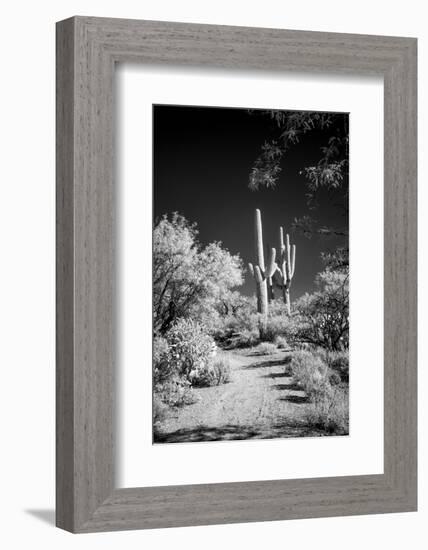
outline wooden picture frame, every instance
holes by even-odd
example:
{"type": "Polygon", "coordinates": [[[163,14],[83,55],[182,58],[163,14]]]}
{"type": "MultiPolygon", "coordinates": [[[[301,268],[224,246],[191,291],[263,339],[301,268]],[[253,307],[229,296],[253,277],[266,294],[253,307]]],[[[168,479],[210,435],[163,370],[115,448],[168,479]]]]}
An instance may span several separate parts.
{"type": "Polygon", "coordinates": [[[406,38],[97,18],[75,17],[57,23],[57,407],[56,488],[57,526],[73,532],[83,532],[277,520],[330,516],[415,511],[417,506],[416,252],[416,141],[416,39],[406,38]],[[341,477],[118,489],[114,486],[115,448],[114,420],[115,308],[115,217],[113,95],[114,66],[118,62],[216,67],[260,71],[332,71],[344,74],[376,74],[384,77],[384,267],[385,310],[384,315],[384,474],[341,477]]]}

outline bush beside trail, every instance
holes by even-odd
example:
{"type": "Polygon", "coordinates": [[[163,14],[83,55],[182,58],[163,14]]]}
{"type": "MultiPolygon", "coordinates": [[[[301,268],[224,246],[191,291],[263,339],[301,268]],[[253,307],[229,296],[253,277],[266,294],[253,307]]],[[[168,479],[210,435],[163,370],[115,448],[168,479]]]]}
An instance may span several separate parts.
{"type": "MultiPolygon", "coordinates": [[[[304,390],[311,405],[307,414],[308,422],[329,432],[341,435],[349,433],[349,393],[347,384],[342,382],[341,378],[334,369],[337,365],[338,357],[331,358],[330,367],[321,357],[326,354],[319,350],[315,350],[315,352],[305,351],[294,352],[290,363],[287,367],[287,372],[292,373],[294,381],[304,390]]],[[[348,363],[343,352],[340,357],[340,364],[348,363]]]]}
{"type": "MultiPolygon", "coordinates": [[[[171,328],[165,337],[155,337],[153,351],[154,373],[153,377],[156,402],[165,404],[171,407],[178,407],[196,402],[193,388],[206,387],[228,383],[231,377],[231,370],[227,360],[218,356],[218,350],[213,338],[205,333],[204,327],[197,322],[190,319],[179,319],[171,328]]],[[[159,410],[164,414],[164,410],[159,406],[159,410]]]]}

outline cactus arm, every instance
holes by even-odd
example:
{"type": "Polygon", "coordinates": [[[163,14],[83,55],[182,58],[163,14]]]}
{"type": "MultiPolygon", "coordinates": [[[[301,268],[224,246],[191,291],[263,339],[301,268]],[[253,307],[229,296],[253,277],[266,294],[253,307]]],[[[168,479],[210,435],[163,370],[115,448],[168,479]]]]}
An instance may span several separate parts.
{"type": "Polygon", "coordinates": [[[290,287],[292,279],[294,275],[295,267],[295,259],[296,249],[295,245],[290,246],[290,239],[289,234],[285,234],[285,243],[284,240],[284,231],[283,227],[279,227],[279,234],[280,256],[279,265],[274,273],[275,277],[273,279],[275,284],[281,288],[283,293],[283,298],[289,314],[291,313],[290,298],[290,287]]]}
{"type": "Polygon", "coordinates": [[[285,248],[284,240],[283,227],[280,227],[279,236],[280,234],[280,248],[281,254],[285,248]]]}
{"type": "Polygon", "coordinates": [[[286,273],[287,281],[291,279],[291,268],[290,249],[290,241],[288,233],[286,236],[286,273]]]}
{"type": "Polygon", "coordinates": [[[291,255],[291,270],[290,277],[293,278],[295,269],[295,265],[296,249],[296,245],[293,244],[292,246],[291,255]]]}
{"type": "Polygon", "coordinates": [[[266,277],[270,279],[276,270],[277,265],[275,261],[276,259],[276,250],[275,248],[271,248],[269,252],[269,256],[268,263],[266,270],[266,277]]]}
{"type": "Polygon", "coordinates": [[[264,257],[263,246],[263,237],[262,228],[261,213],[259,209],[256,209],[255,214],[255,227],[256,249],[256,257],[258,266],[264,271],[265,269],[264,257]]]}
{"type": "Polygon", "coordinates": [[[254,268],[252,263],[248,263],[248,267],[250,272],[253,277],[254,277],[254,268]]]}
{"type": "Polygon", "coordinates": [[[254,268],[254,275],[255,279],[258,284],[262,284],[264,279],[261,272],[260,267],[256,265],[254,268]]]}
{"type": "Polygon", "coordinates": [[[282,255],[281,266],[281,273],[284,283],[285,283],[287,277],[286,276],[286,257],[285,250],[282,255]]]}
{"type": "Polygon", "coordinates": [[[285,262],[284,252],[285,248],[283,234],[283,229],[281,226],[279,229],[279,263],[278,270],[282,278],[282,274],[284,273],[285,267],[284,260],[285,262]]]}

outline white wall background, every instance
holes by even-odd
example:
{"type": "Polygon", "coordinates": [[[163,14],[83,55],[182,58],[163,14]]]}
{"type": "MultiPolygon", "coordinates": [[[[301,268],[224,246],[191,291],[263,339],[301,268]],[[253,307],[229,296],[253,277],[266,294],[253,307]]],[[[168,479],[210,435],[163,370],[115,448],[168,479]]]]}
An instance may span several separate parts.
{"type": "MultiPolygon", "coordinates": [[[[422,216],[427,206],[427,164],[423,155],[427,145],[428,110],[427,55],[428,33],[423,1],[411,0],[405,2],[356,0],[349,2],[338,0],[290,2],[269,0],[258,2],[222,0],[203,2],[196,0],[147,0],[143,2],[128,0],[70,0],[66,2],[43,0],[36,2],[16,0],[3,5],[1,12],[1,94],[0,141],[1,160],[0,237],[1,241],[0,298],[0,363],[3,375],[0,400],[1,440],[0,542],[4,548],[39,547],[45,549],[92,548],[166,548],[271,547],[348,549],[384,547],[390,549],[423,548],[428,517],[428,489],[426,469],[420,467],[420,512],[406,514],[174,529],[143,532],[112,533],[74,536],[53,528],[54,484],[54,92],[54,22],[74,14],[314,30],[414,36],[419,37],[419,97],[421,249],[423,235],[428,229],[426,216],[422,216]]],[[[420,465],[428,463],[427,432],[428,404],[423,398],[428,376],[422,367],[419,380],[420,394],[420,465]]],[[[420,335],[427,333],[426,287],[420,285],[420,335]]],[[[421,282],[428,277],[425,247],[420,254],[421,282]]],[[[427,351],[421,345],[420,366],[428,361],[427,351]]]]}

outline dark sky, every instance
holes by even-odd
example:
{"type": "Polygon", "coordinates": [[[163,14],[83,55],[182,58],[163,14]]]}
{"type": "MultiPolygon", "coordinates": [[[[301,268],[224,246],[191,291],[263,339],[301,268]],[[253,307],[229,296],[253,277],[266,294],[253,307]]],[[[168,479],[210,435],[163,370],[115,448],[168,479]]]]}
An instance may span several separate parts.
{"type": "MultiPolygon", "coordinates": [[[[262,189],[252,192],[248,187],[249,173],[264,141],[275,135],[275,126],[268,117],[250,113],[245,109],[156,105],[154,109],[154,218],[177,211],[191,222],[197,222],[200,240],[203,244],[219,240],[232,253],[239,253],[246,264],[254,261],[254,210],[260,208],[262,215],[264,244],[278,247],[279,226],[290,232],[291,242],[296,244],[296,267],[291,289],[293,298],[313,289],[314,276],[323,268],[320,252],[348,244],[341,238],[324,238],[317,236],[310,239],[296,232],[291,233],[290,228],[293,218],[310,214],[322,224],[344,227],[343,213],[337,206],[337,198],[325,197],[316,211],[308,210],[306,178],[298,173],[305,166],[315,164],[321,155],[320,147],[326,144],[326,135],[316,131],[306,134],[299,143],[288,151],[281,164],[282,171],[275,189],[262,189]]],[[[254,293],[255,285],[251,275],[247,272],[242,292],[249,295],[254,293]]]]}

